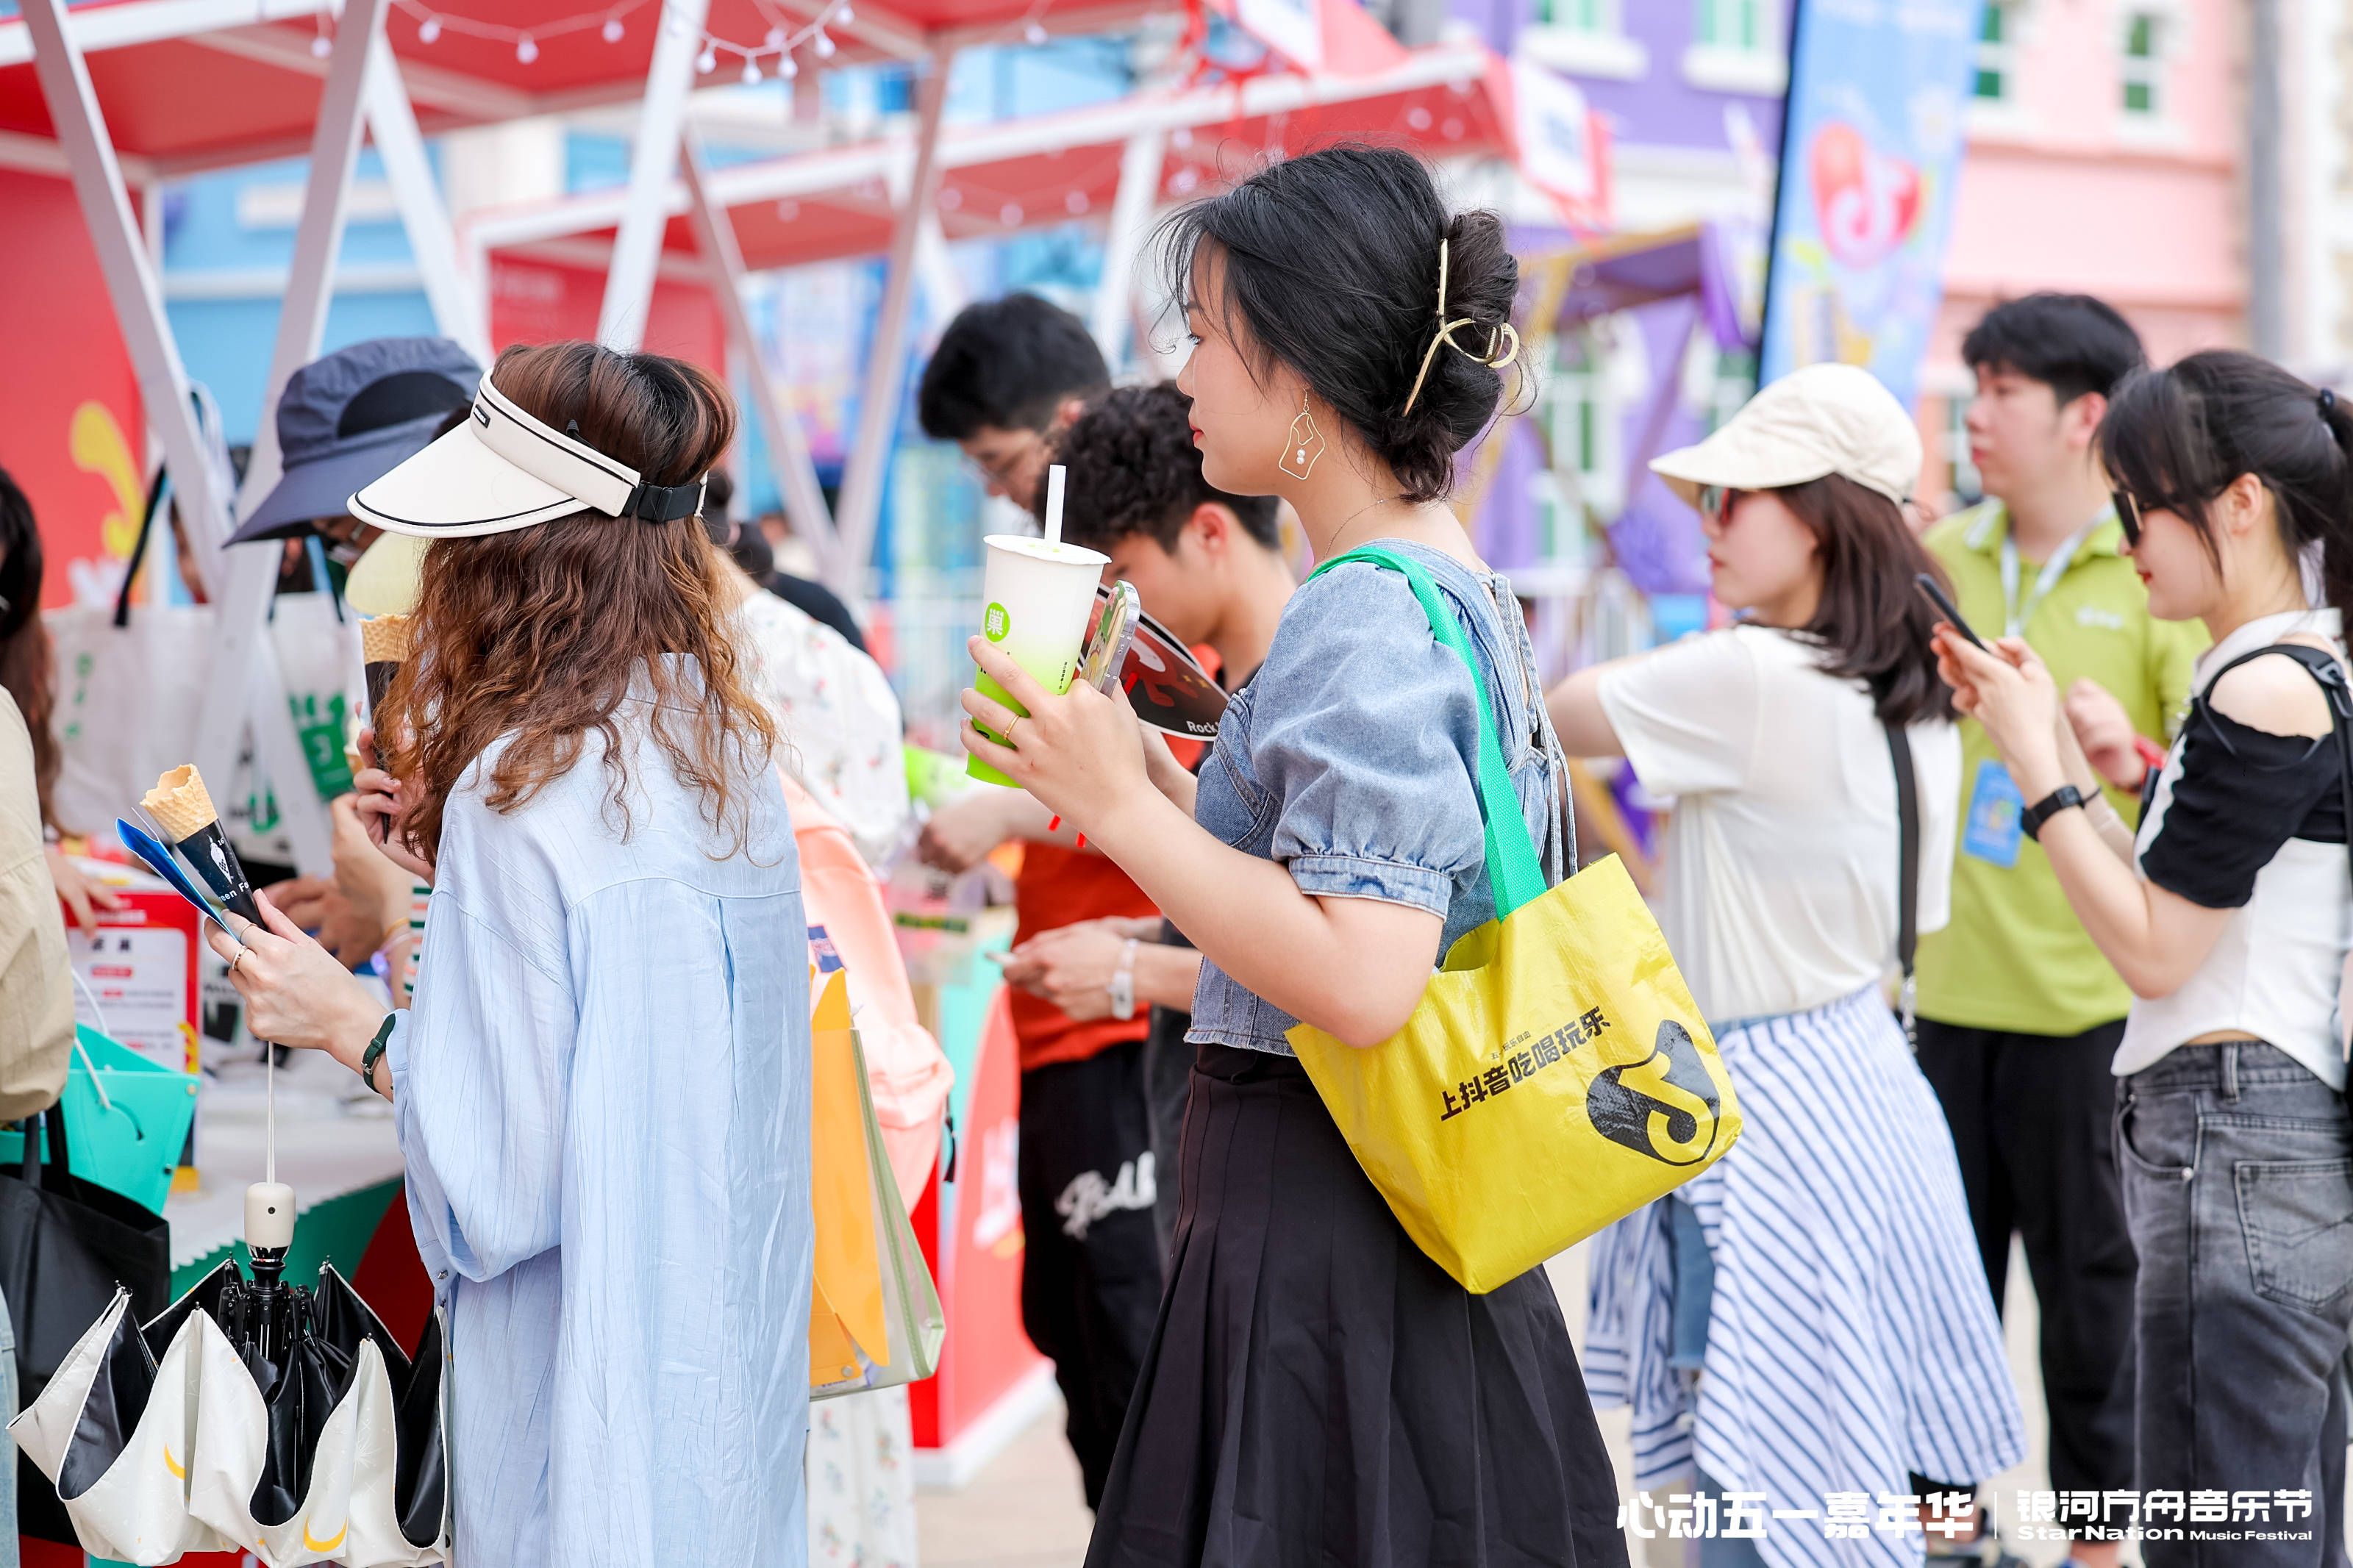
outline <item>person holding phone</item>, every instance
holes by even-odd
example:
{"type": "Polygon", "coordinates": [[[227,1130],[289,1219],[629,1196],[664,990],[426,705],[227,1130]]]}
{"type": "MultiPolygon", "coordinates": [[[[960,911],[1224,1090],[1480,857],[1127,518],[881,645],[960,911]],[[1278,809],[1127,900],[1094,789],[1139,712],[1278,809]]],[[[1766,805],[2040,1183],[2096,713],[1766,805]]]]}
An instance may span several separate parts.
{"type": "Polygon", "coordinates": [[[2307,1568],[2343,1563],[2347,1332],[2353,1324],[2353,1122],[2348,1122],[2339,990],[2353,934],[2353,879],[2348,873],[2348,699],[2341,616],[2353,598],[2353,417],[2331,393],[2246,353],[2213,350],[2120,387],[2098,436],[2127,553],[2158,618],[2201,621],[2214,646],[2197,661],[2189,718],[2156,775],[2137,832],[2106,803],[2047,664],[2023,637],[2003,637],[1988,652],[1945,628],[1936,647],[1959,705],[1984,727],[2024,800],[2021,829],[2038,843],[2072,910],[2135,996],[2114,1057],[2114,1133],[2136,1273],[2135,1488],[2151,1495],[2263,1491],[2287,1516],[2208,1523],[2203,1541],[2142,1541],[2148,1568],[2210,1563],[2307,1568]]]}
{"type": "Polygon", "coordinates": [[[1233,695],[1198,780],[1142,730],[1131,707],[1082,687],[1055,697],[979,637],[969,645],[980,667],[1029,710],[1024,718],[970,689],[964,710],[1010,745],[965,726],[962,738],[1125,869],[1203,953],[1188,1037],[1197,1047],[1170,1279],[1097,1517],[1088,1565],[1470,1564],[1519,1558],[1577,1568],[1627,1562],[1611,1470],[1556,1298],[1540,1268],[1482,1295],[1467,1292],[1414,1245],[1358,1164],[1285,1037],[1303,1019],[1360,1048],[1377,1049],[1412,1016],[1440,952],[1495,913],[1473,773],[1482,687],[1525,815],[1556,879],[1567,859],[1565,773],[1535,685],[1533,653],[1505,578],[1486,569],[1448,506],[1457,455],[1504,404],[1517,268],[1495,212],[1449,213],[1429,168],[1403,151],[1343,146],[1286,160],[1171,216],[1163,235],[1194,350],[1177,381],[1206,482],[1230,495],[1288,499],[1319,559],[1378,542],[1425,567],[1477,656],[1477,670],[1440,643],[1405,578],[1364,562],[1341,562],[1291,595],[1257,675],[1233,695]]]}
{"type": "MultiPolygon", "coordinates": [[[[2129,1326],[2135,1268],[2111,1138],[2109,1063],[2122,1037],[2131,994],[2074,917],[2041,847],[2019,826],[2024,800],[1993,742],[1973,719],[1961,721],[1963,814],[1949,924],[1922,939],[1918,966],[1918,1058],[1952,1128],[1981,1259],[1998,1310],[2008,1294],[2014,1238],[2021,1247],[2036,1300],[2040,1369],[2050,1423],[2049,1475],[2057,1491],[2104,1495],[2132,1486],[2132,1356],[2129,1326]]],[[[2116,310],[2086,295],[2035,294],[1999,304],[1976,322],[1961,346],[1977,384],[1965,418],[1969,456],[1988,499],[1931,527],[1925,541],[1953,586],[1955,625],[2024,638],[2049,665],[2115,809],[2130,821],[2147,762],[2179,724],[2204,632],[2198,623],[2158,621],[2128,558],[2094,448],[2115,387],[2143,363],[2140,340],[2116,310]]],[[[2075,1536],[2070,1555],[2086,1568],[2115,1568],[2121,1543],[2090,1538],[2098,1522],[2082,1517],[2055,1522],[2075,1536]]]]}
{"type": "MultiPolygon", "coordinates": [[[[1626,756],[1647,791],[1672,797],[1659,921],[1731,1072],[1746,1127],[1729,1153],[1683,1188],[1602,1232],[1591,1255],[1588,1369],[1597,1399],[1634,1406],[1636,1485],[1651,1489],[1696,1468],[1705,1491],[1763,1493],[1766,1510],[1811,1509],[1834,1491],[1931,1497],[1932,1550],[1974,1535],[1968,1493],[2024,1456],[2024,1431],[1992,1304],[1978,1268],[1953,1143],[1882,985],[1906,960],[1903,933],[1945,923],[1957,804],[1959,743],[1928,640],[1936,614],[1915,578],[1938,574],[1901,513],[1922,461],[1919,437],[1901,405],[1862,369],[1826,363],[1797,370],[1765,388],[1713,437],[1651,465],[1702,512],[1715,597],[1740,616],[1734,626],[1575,673],[1549,694],[1550,715],[1570,754],[1626,756]]],[[[1701,1544],[1707,1568],[1789,1560],[1727,1537],[1701,1544]]]]}
{"type": "MultiPolygon", "coordinates": [[[[1016,985],[1008,997],[1021,1073],[1022,1138],[1018,1150],[1018,1183],[1024,1212],[1023,1319],[1035,1342],[1054,1363],[1085,1502],[1098,1503],[1158,1304],[1160,1265],[1150,1216],[1157,1189],[1141,1073],[1148,1016],[1134,1003],[1067,1012],[1038,990],[1016,985]]],[[[1052,439],[1110,386],[1109,371],[1083,321],[1036,295],[1018,293],[969,305],[950,322],[924,370],[915,404],[923,430],[934,440],[955,440],[988,495],[1039,511],[1052,439]]],[[[1154,904],[1117,864],[1079,847],[1076,829],[1021,791],[978,784],[939,806],[923,826],[914,852],[926,865],[957,875],[1012,840],[1022,849],[1015,888],[1016,948],[1054,930],[1107,921],[1146,930],[1158,920],[1154,904]]]]}
{"type": "Polygon", "coordinates": [[[357,493],[358,512],[425,540],[413,645],[378,718],[392,772],[363,770],[360,813],[396,859],[432,881],[430,928],[411,1006],[385,1014],[382,1002],[261,896],[265,922],[210,932],[259,1038],[330,1054],[394,1107],[410,1225],[448,1331],[453,1531],[469,1561],[521,1568],[651,1561],[682,1540],[712,1563],[801,1562],[807,1544],[801,1468],[807,1419],[807,1335],[813,1267],[807,934],[793,830],[773,761],[776,731],[734,647],[721,563],[695,514],[706,474],[735,435],[735,410],[722,384],[693,364],[577,342],[510,347],[477,389],[473,416],[357,493]]]}
{"type": "MultiPolygon", "coordinates": [[[[1146,612],[1186,647],[1205,647],[1215,656],[1218,680],[1230,692],[1247,686],[1264,661],[1296,581],[1279,547],[1278,499],[1230,494],[1208,482],[1190,424],[1191,399],[1170,383],[1107,393],[1056,437],[1051,456],[1068,470],[1063,540],[1110,556],[1105,578],[1133,584],[1146,612]]],[[[1015,949],[1006,978],[1078,1017],[1113,1012],[1115,978],[1125,965],[1134,1001],[1151,1005],[1151,1032],[1142,1051],[1155,1173],[1156,1240],[1164,1257],[1174,1236],[1179,1201],[1179,1152],[1194,1053],[1186,1037],[1201,959],[1173,924],[1160,920],[1099,919],[1042,931],[1015,949]]]]}

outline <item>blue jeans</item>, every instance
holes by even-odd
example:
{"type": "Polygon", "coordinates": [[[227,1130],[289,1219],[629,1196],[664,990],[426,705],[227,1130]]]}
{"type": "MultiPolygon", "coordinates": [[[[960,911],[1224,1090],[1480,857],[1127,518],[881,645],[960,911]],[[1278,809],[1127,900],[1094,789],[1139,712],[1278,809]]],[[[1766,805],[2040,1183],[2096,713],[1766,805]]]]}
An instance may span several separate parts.
{"type": "Polygon", "coordinates": [[[2182,1047],[2118,1084],[2115,1131],[2128,1228],[2139,1259],[2135,1307],[2137,1384],[2136,1486],[2142,1491],[2232,1493],[2225,1520],[2149,1510],[2141,1525],[2182,1538],[2142,1541],[2147,1568],[2345,1568],[2343,1491],[2347,1443],[2344,1361],[2353,1313],[2353,1129],[2342,1097],[2275,1047],[2251,1041],[2182,1047]],[[2289,1520],[2275,1493],[2308,1493],[2309,1511],[2289,1520]],[[2240,1531],[2293,1537],[2285,1540],[2229,1539],[2240,1531]]]}

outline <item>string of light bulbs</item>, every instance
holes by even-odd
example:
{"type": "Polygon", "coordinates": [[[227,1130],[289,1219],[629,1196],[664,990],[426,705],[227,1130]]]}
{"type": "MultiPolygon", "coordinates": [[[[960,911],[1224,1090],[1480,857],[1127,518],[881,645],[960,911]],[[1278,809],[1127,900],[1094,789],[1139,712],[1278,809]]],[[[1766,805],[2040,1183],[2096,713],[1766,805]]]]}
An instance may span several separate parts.
{"type": "MultiPolygon", "coordinates": [[[[759,60],[774,55],[773,73],[786,79],[798,74],[794,52],[807,44],[820,59],[830,59],[838,50],[828,26],[849,26],[854,22],[853,0],[831,0],[816,18],[795,29],[786,26],[789,20],[763,0],[758,9],[772,25],[759,44],[742,43],[715,35],[664,3],[659,6],[668,25],[691,27],[702,44],[695,63],[699,76],[715,73],[723,52],[744,61],[743,79],[749,84],[764,79],[759,60]]],[[[394,0],[395,6],[417,21],[418,42],[430,47],[445,33],[512,46],[517,60],[526,65],[537,60],[541,42],[596,28],[606,44],[620,44],[628,35],[627,18],[658,0],[619,0],[597,9],[522,27],[480,21],[416,0],[394,0]]],[[[322,55],[332,46],[322,21],[320,36],[311,47],[322,55]]]]}
{"type": "MultiPolygon", "coordinates": [[[[694,64],[699,77],[716,73],[723,53],[743,60],[741,79],[754,85],[769,74],[789,80],[800,71],[795,53],[806,44],[821,61],[833,58],[839,48],[828,27],[854,25],[854,0],[830,0],[815,18],[797,27],[768,0],[754,0],[769,28],[759,44],[742,43],[715,35],[661,1],[660,8],[669,25],[691,27],[702,44],[694,64]],[[775,61],[764,73],[761,61],[773,56],[775,61]]],[[[527,65],[536,60],[542,41],[596,28],[607,44],[619,44],[627,36],[627,18],[657,0],[616,0],[602,7],[525,27],[480,21],[430,5],[424,0],[393,0],[395,6],[417,22],[417,42],[430,47],[445,33],[512,46],[517,61],[527,65]]],[[[1038,0],[1007,33],[1018,28],[1023,41],[1034,47],[1049,41],[1042,18],[1052,0],[1038,0]]],[[[332,36],[322,13],[311,47],[322,58],[332,51],[332,36]]]]}

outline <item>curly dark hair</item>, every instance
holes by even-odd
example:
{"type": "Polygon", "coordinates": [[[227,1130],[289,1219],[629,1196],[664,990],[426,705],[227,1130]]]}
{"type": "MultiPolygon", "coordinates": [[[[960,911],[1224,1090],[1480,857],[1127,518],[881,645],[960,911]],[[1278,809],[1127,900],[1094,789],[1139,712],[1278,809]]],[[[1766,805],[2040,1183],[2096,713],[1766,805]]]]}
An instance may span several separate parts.
{"type": "Polygon", "coordinates": [[[1503,409],[1517,413],[1534,400],[1524,358],[1514,364],[1514,395],[1506,408],[1504,375],[1472,355],[1499,342],[1513,310],[1519,273],[1499,214],[1484,208],[1450,214],[1429,167],[1408,151],[1342,144],[1276,163],[1226,192],[1177,209],[1157,231],[1172,296],[1208,311],[1267,369],[1276,361],[1291,366],[1395,474],[1406,500],[1423,502],[1445,498],[1455,483],[1455,458],[1503,409]],[[1223,256],[1219,299],[1204,300],[1194,286],[1205,245],[1223,256]],[[1438,329],[1441,245],[1445,250],[1444,310],[1463,350],[1430,348],[1438,329]],[[1428,373],[1418,396],[1413,386],[1427,358],[1428,373]]]}
{"type": "MultiPolygon", "coordinates": [[[[1144,533],[1172,552],[1187,521],[1201,504],[1219,504],[1231,510],[1255,542],[1271,549],[1278,543],[1276,497],[1231,495],[1206,482],[1200,453],[1192,441],[1188,415],[1192,401],[1170,383],[1117,389],[1101,398],[1054,437],[1052,460],[1068,468],[1063,538],[1086,548],[1103,550],[1129,534],[1144,533]]],[[[1032,510],[1042,519],[1045,489],[1041,485],[1032,510]]]]}

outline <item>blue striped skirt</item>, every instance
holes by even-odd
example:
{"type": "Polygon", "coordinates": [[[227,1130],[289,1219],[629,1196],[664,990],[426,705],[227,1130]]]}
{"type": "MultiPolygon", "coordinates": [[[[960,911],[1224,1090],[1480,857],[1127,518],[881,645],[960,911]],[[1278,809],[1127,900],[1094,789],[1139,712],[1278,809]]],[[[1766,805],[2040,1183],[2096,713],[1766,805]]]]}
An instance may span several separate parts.
{"type": "Polygon", "coordinates": [[[2026,1448],[2022,1419],[1967,1208],[1949,1129],[1893,1016],[1873,987],[1816,1010],[1727,1026],[1716,1038],[1738,1095],[1746,1130],[1733,1150],[1676,1194],[1696,1210],[1714,1263],[1714,1293],[1696,1398],[1670,1364],[1674,1301],[1668,1199],[1651,1204],[1599,1234],[1593,1247],[1585,1379],[1597,1406],[1631,1405],[1636,1486],[1656,1487],[1693,1465],[1727,1490],[1766,1492],[1767,1510],[1815,1510],[1815,1518],[1773,1521],[1759,1546],[1771,1565],[1919,1563],[1919,1536],[1827,1540],[1818,1523],[1830,1493],[1909,1493],[1909,1473],[1964,1484],[1984,1480],[2020,1461],[2026,1448]]]}

